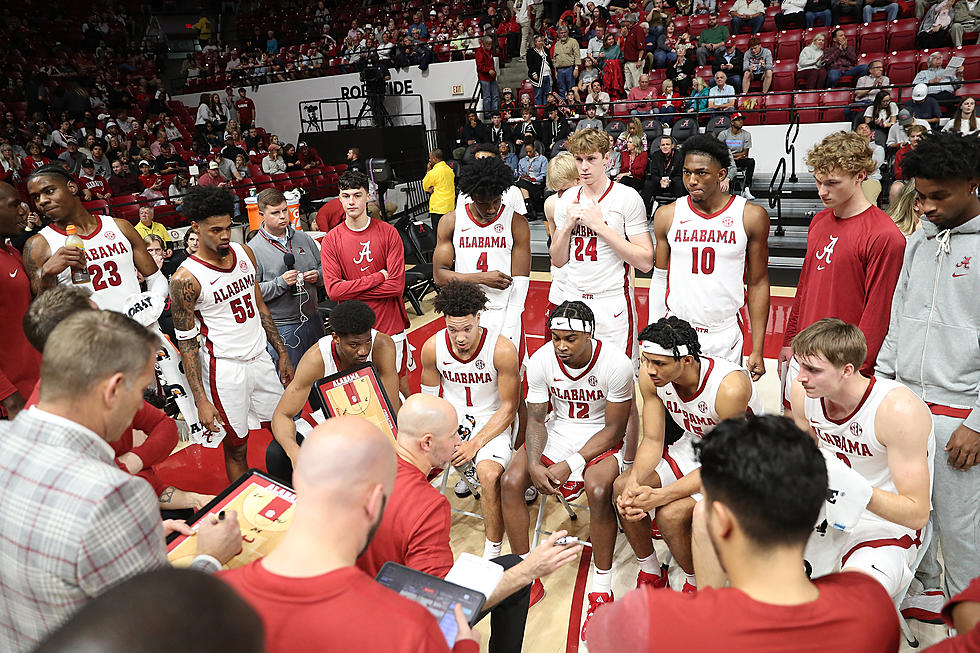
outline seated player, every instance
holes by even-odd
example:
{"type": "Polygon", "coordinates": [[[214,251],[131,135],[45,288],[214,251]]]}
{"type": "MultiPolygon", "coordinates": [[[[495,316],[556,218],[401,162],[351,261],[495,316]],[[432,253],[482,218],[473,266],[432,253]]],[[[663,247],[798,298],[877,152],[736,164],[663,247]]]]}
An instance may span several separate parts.
{"type": "MultiPolygon", "coordinates": [[[[617,532],[616,518],[612,503],[613,482],[622,470],[622,446],[633,397],[634,382],[632,361],[619,347],[612,348],[593,338],[595,320],[591,309],[581,301],[566,301],[554,309],[549,318],[552,346],[542,346],[530,358],[527,365],[528,430],[526,446],[517,451],[504,476],[502,487],[505,525],[512,552],[521,555],[529,551],[529,516],[524,500],[524,491],[533,483],[541,493],[548,495],[560,492],[569,501],[586,492],[590,512],[590,534],[594,554],[589,608],[582,629],[582,638],[597,607],[614,600],[611,588],[613,551],[617,532]],[[545,421],[550,402],[552,417],[545,421]]],[[[532,591],[532,603],[545,594],[539,579],[532,591]]]]}
{"type": "Polygon", "coordinates": [[[509,339],[480,325],[487,298],[479,284],[463,281],[450,281],[434,299],[434,308],[445,315],[446,327],[429,338],[422,348],[422,393],[442,396],[453,404],[459,416],[459,432],[462,442],[456,447],[451,463],[463,473],[476,473],[482,488],[480,499],[486,537],[484,557],[490,559],[500,556],[504,530],[500,501],[500,478],[512,458],[516,417],[521,392],[520,367],[517,350],[509,339]]]}
{"type": "Polygon", "coordinates": [[[394,411],[399,409],[398,378],[395,363],[395,346],[391,337],[374,329],[376,318],[374,311],[366,304],[358,300],[348,300],[339,303],[330,313],[330,325],[333,333],[319,339],[316,347],[311,347],[301,358],[292,381],[287,387],[273,414],[271,428],[274,438],[266,450],[266,467],[271,475],[287,483],[291,483],[292,470],[304,437],[314,425],[323,421],[325,417],[319,409],[308,411],[304,410],[313,385],[317,380],[367,362],[373,363],[394,411]]]}
{"type": "Polygon", "coordinates": [[[692,517],[696,502],[701,500],[700,466],[694,453],[694,444],[709,434],[724,418],[763,413],[762,404],[745,368],[725,359],[701,355],[697,331],[684,320],[671,316],[648,326],[640,333],[641,367],[639,386],[643,404],[642,420],[644,437],[639,446],[635,464],[617,479],[615,490],[617,508],[623,517],[622,526],[637,557],[640,568],[636,586],[667,587],[667,564],[661,567],[651,539],[651,516],[655,513],[657,524],[671,553],[687,577],[682,591],[692,593],[697,589],[691,545],[692,517]],[[664,434],[667,413],[683,433],[678,440],[665,446],[664,434]]]}
{"type": "MultiPolygon", "coordinates": [[[[866,360],[867,346],[862,330],[837,318],[823,318],[803,330],[792,340],[793,354],[801,368],[791,391],[792,414],[798,425],[812,433],[822,449],[860,475],[871,487],[870,499],[853,528],[846,532],[827,527],[827,521],[820,521],[810,538],[805,555],[815,577],[838,570],[861,571],[874,577],[894,599],[901,600],[914,573],[913,565],[920,542],[920,534],[929,519],[934,446],[932,414],[926,404],[902,383],[882,378],[864,376],[859,370],[866,360]]],[[[828,464],[831,485],[834,489],[834,465],[828,464]]]]}

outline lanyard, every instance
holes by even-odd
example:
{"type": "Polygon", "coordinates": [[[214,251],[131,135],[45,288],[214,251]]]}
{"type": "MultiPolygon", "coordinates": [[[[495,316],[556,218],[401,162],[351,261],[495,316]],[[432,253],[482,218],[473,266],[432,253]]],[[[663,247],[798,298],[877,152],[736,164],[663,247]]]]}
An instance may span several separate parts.
{"type": "Polygon", "coordinates": [[[292,253],[291,238],[289,238],[289,229],[287,225],[286,234],[287,236],[288,250],[278,241],[269,237],[263,229],[259,228],[259,234],[274,247],[283,253],[292,253]]]}

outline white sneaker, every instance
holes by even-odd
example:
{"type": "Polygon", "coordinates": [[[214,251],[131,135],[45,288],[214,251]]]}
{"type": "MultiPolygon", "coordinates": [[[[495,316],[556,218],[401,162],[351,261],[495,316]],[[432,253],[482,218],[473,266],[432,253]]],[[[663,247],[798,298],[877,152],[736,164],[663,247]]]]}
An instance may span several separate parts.
{"type": "Polygon", "coordinates": [[[465,498],[471,494],[470,486],[477,488],[479,488],[480,484],[476,472],[475,465],[469,465],[463,473],[463,475],[470,481],[469,485],[461,478],[454,487],[454,492],[458,498],[465,498]]]}
{"type": "Polygon", "coordinates": [[[907,619],[914,619],[927,623],[942,624],[941,611],[946,599],[943,590],[935,588],[919,590],[918,592],[911,589],[902,602],[900,609],[902,616],[907,619]]]}
{"type": "Polygon", "coordinates": [[[742,193],[742,197],[743,197],[748,200],[754,200],[755,198],[751,192],[749,188],[745,188],[742,193]]]}
{"type": "Polygon", "coordinates": [[[524,496],[526,504],[530,505],[532,503],[537,499],[538,495],[538,490],[533,486],[525,490],[524,496]]]}

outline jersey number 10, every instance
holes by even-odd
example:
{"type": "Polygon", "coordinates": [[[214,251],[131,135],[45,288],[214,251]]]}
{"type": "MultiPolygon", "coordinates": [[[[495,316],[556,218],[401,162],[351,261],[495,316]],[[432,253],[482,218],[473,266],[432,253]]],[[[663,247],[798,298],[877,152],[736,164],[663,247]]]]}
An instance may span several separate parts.
{"type": "Polygon", "coordinates": [[[713,248],[707,247],[700,249],[695,246],[692,250],[692,274],[709,274],[713,273],[715,262],[715,252],[713,248]]]}

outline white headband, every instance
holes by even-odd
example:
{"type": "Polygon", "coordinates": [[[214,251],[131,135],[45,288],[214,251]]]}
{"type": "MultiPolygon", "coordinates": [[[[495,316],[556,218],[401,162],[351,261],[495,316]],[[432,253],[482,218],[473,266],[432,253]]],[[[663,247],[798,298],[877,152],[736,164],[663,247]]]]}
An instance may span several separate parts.
{"type": "MultiPolygon", "coordinates": [[[[657,355],[675,358],[675,353],[651,341],[644,340],[640,342],[640,347],[642,352],[653,355],[657,355]]],[[[683,357],[690,354],[687,345],[678,345],[676,349],[676,357],[683,357]]]]}
{"type": "Polygon", "coordinates": [[[594,330],[594,323],[580,319],[563,317],[555,317],[550,320],[549,329],[554,330],[577,331],[591,334],[594,330]]]}

